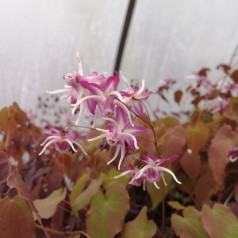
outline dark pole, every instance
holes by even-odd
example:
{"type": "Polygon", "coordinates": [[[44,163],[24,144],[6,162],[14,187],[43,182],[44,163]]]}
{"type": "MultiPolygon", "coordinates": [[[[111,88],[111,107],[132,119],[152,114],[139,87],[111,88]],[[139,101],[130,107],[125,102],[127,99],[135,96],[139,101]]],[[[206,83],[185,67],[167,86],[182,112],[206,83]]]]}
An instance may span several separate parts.
{"type": "Polygon", "coordinates": [[[117,53],[117,55],[114,68],[114,73],[119,71],[123,54],[125,44],[128,32],[129,27],[130,25],[131,19],[133,12],[136,0],[129,0],[129,2],[128,7],[124,24],[123,28],[119,45],[117,53]]]}

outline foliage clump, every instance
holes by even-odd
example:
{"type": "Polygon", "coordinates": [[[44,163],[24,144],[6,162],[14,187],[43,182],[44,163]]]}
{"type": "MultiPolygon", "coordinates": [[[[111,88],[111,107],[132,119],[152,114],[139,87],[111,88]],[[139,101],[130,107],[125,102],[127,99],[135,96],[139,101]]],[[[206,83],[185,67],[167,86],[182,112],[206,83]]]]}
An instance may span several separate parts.
{"type": "MultiPolygon", "coordinates": [[[[65,88],[50,93],[61,93],[67,98],[68,108],[63,110],[58,116],[68,111],[67,120],[57,120],[56,126],[46,119],[40,126],[36,126],[35,119],[32,114],[23,112],[16,103],[0,110],[0,165],[1,169],[0,178],[0,237],[63,237],[120,238],[191,237],[195,238],[210,237],[237,237],[238,231],[238,128],[237,124],[238,114],[238,70],[228,65],[218,65],[221,78],[210,80],[209,69],[204,68],[189,78],[188,86],[178,90],[176,80],[166,79],[156,92],[147,91],[143,81],[140,87],[136,84],[132,85],[124,79],[127,88],[118,92],[117,87],[122,76],[117,74],[109,77],[96,72],[84,77],[80,61],[78,73],[65,75],[65,88]],[[161,101],[170,106],[176,104],[179,111],[164,111],[160,108],[155,108],[149,113],[146,102],[149,97],[161,101]],[[82,121],[92,121],[92,124],[81,124],[82,121]]],[[[58,98],[51,109],[57,112],[58,98]]],[[[41,101],[44,105],[44,111],[49,106],[41,101]]],[[[40,111],[35,117],[40,119],[40,111]]]]}

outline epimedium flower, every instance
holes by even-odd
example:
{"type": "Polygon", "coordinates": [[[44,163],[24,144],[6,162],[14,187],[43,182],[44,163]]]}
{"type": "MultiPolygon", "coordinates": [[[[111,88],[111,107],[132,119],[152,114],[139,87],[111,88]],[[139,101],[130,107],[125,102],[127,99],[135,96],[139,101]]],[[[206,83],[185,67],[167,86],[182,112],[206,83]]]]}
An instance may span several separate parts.
{"type": "Polygon", "coordinates": [[[96,128],[99,131],[101,131],[105,133],[94,138],[89,139],[88,141],[93,141],[99,139],[105,138],[105,139],[107,143],[110,147],[116,147],[115,153],[113,157],[107,164],[111,164],[112,162],[116,160],[116,159],[120,152],[120,157],[118,165],[118,170],[120,170],[120,167],[123,160],[125,156],[127,149],[133,151],[140,148],[138,146],[138,141],[136,137],[138,135],[147,133],[148,129],[140,125],[136,125],[132,126],[129,121],[129,119],[127,115],[123,109],[117,106],[116,109],[116,115],[115,120],[111,118],[103,118],[107,121],[109,121],[107,130],[96,128]]]}
{"type": "Polygon", "coordinates": [[[236,162],[238,159],[238,148],[236,145],[235,147],[231,149],[228,153],[228,157],[231,163],[232,162],[236,162]]]}
{"type": "Polygon", "coordinates": [[[121,74],[122,79],[124,80],[127,86],[125,90],[121,90],[120,93],[120,94],[123,98],[121,101],[136,112],[139,117],[144,118],[144,104],[142,103],[148,99],[150,95],[154,94],[153,92],[145,90],[145,80],[142,80],[141,87],[137,86],[139,85],[132,86],[125,77],[121,74]]]}
{"type": "Polygon", "coordinates": [[[72,112],[74,113],[77,108],[82,106],[85,101],[87,102],[88,108],[90,112],[94,115],[94,121],[93,126],[98,118],[103,117],[111,117],[114,112],[116,107],[119,107],[123,109],[126,113],[130,123],[131,123],[132,126],[133,124],[129,110],[126,105],[124,105],[121,101],[123,100],[121,94],[118,92],[116,90],[120,80],[118,73],[115,76],[111,76],[107,78],[105,82],[99,86],[99,85],[85,81],[80,82],[82,86],[90,92],[87,96],[85,96],[79,100],[74,105],[72,112]]]}
{"type": "Polygon", "coordinates": [[[176,177],[174,173],[169,169],[162,166],[160,165],[162,164],[171,161],[175,160],[180,156],[178,155],[174,155],[170,157],[165,159],[159,159],[153,156],[143,156],[143,159],[135,159],[135,160],[140,162],[142,165],[141,169],[135,166],[128,170],[115,177],[116,178],[129,174],[131,175],[131,179],[129,183],[129,184],[136,185],[141,185],[143,182],[143,188],[145,188],[145,183],[146,181],[154,184],[154,186],[158,189],[160,188],[159,187],[157,183],[161,178],[165,186],[166,184],[167,186],[164,175],[165,172],[170,174],[177,183],[181,184],[181,183],[176,177]],[[140,183],[137,182],[140,181],[140,183]]]}
{"type": "Polygon", "coordinates": [[[121,90],[120,93],[122,97],[123,95],[123,102],[129,106],[137,101],[143,101],[147,100],[150,95],[155,93],[149,91],[145,91],[145,80],[142,80],[141,87],[140,87],[137,85],[136,84],[133,88],[130,84],[126,78],[121,74],[122,78],[126,83],[127,87],[126,90],[121,90]]]}
{"type": "Polygon", "coordinates": [[[58,128],[51,126],[48,128],[50,131],[51,132],[46,135],[49,136],[45,139],[41,145],[42,146],[44,146],[42,150],[39,154],[39,155],[43,154],[48,147],[52,144],[54,144],[56,149],[57,150],[61,152],[67,152],[71,149],[70,148],[75,152],[77,152],[75,145],[79,147],[84,154],[87,155],[87,154],[83,148],[82,145],[77,142],[77,140],[81,139],[79,135],[75,132],[66,132],[58,128]]]}
{"type": "MultiPolygon", "coordinates": [[[[136,166],[131,164],[125,165],[125,167],[129,169],[119,175],[114,177],[116,179],[118,178],[129,174],[132,178],[136,175],[139,170],[140,169],[136,166]]],[[[135,179],[131,182],[129,183],[132,185],[140,187],[142,184],[143,186],[143,190],[145,190],[146,176],[144,175],[143,174],[140,178],[136,179],[135,179]]]]}
{"type": "Polygon", "coordinates": [[[97,72],[94,72],[86,76],[83,75],[83,71],[81,62],[78,55],[78,72],[76,73],[70,73],[65,75],[64,79],[66,83],[64,86],[64,89],[61,89],[53,91],[47,91],[47,93],[52,94],[64,93],[63,94],[60,98],[64,98],[66,97],[68,102],[72,108],[72,113],[74,113],[76,108],[79,106],[79,111],[78,118],[76,122],[77,125],[83,111],[83,104],[78,103],[80,100],[89,94],[88,90],[84,86],[84,82],[95,85],[100,88],[105,82],[106,81],[106,77],[102,74],[98,74],[97,72]]]}

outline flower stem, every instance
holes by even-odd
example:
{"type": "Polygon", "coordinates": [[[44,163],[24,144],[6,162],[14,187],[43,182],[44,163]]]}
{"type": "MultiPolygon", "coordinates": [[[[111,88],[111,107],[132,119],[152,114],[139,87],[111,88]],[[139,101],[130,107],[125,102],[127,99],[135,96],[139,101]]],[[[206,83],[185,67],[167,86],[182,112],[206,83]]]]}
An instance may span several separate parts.
{"type": "Polygon", "coordinates": [[[89,235],[82,231],[75,231],[69,232],[59,231],[51,228],[45,227],[41,225],[37,224],[35,224],[35,227],[39,229],[41,229],[49,233],[57,235],[64,237],[70,237],[78,235],[83,235],[88,238],[90,238],[90,236],[89,235]]]}
{"type": "Polygon", "coordinates": [[[164,185],[163,183],[161,187],[162,195],[162,233],[164,233],[165,229],[165,221],[166,217],[165,202],[165,192],[164,185]]]}

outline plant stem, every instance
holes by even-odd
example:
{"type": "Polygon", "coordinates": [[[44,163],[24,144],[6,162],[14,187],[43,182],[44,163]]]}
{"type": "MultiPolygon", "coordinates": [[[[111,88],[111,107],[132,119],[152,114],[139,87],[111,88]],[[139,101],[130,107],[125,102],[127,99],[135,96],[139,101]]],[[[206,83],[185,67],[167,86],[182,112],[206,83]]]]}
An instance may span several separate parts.
{"type": "Polygon", "coordinates": [[[165,192],[164,185],[163,183],[161,187],[162,197],[162,233],[164,233],[165,229],[165,221],[166,217],[165,202],[165,192]]]}
{"type": "Polygon", "coordinates": [[[157,155],[159,158],[159,153],[157,139],[155,131],[153,125],[151,121],[149,122],[141,117],[134,111],[130,108],[123,102],[122,102],[118,99],[116,100],[118,100],[128,108],[128,110],[132,112],[133,114],[147,125],[148,125],[148,126],[151,130],[153,134],[154,140],[154,144],[156,149],[157,155]]]}
{"type": "Polygon", "coordinates": [[[90,236],[84,232],[82,231],[76,231],[68,232],[60,231],[50,228],[46,227],[36,224],[35,225],[36,228],[41,229],[47,232],[58,235],[64,237],[69,237],[79,235],[83,235],[88,238],[90,238],[90,236]]]}
{"type": "Polygon", "coordinates": [[[234,190],[231,191],[231,192],[224,203],[224,205],[227,205],[233,196],[234,194],[234,190]]]}

